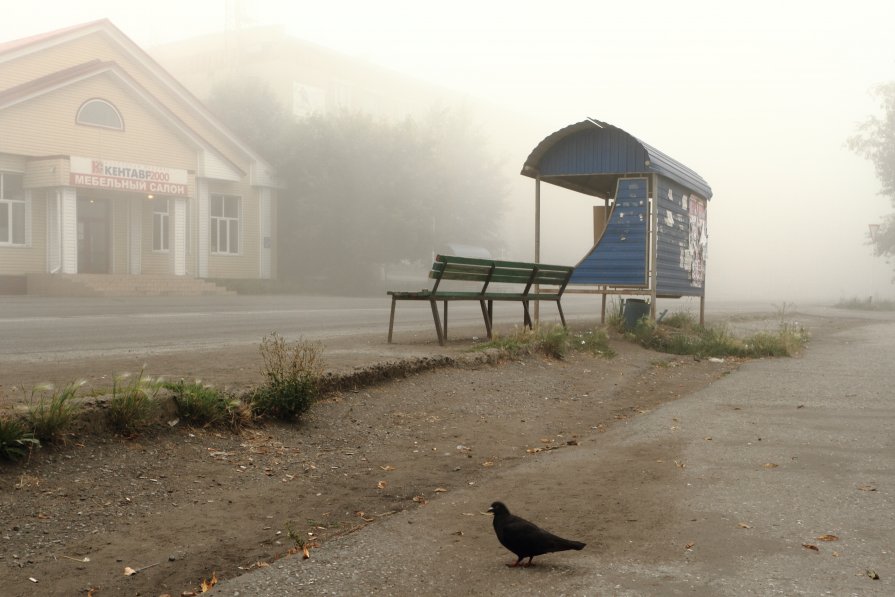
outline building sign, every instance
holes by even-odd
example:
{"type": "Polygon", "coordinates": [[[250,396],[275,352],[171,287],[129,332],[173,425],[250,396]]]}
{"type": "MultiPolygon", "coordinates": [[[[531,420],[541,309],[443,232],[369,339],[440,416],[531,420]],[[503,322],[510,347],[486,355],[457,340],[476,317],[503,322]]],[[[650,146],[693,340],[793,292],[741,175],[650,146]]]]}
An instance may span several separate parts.
{"type": "Polygon", "coordinates": [[[70,184],[74,186],[150,194],[188,197],[188,176],[186,170],[128,163],[75,156],[70,157],[70,184]]]}

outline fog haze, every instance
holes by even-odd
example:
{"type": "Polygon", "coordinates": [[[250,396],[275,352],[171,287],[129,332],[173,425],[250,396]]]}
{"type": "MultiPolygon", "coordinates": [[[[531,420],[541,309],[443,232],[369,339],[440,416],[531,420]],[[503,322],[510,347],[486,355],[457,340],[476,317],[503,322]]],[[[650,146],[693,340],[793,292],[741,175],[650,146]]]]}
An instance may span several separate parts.
{"type": "MultiPolygon", "coordinates": [[[[830,6],[812,2],[756,2],[734,5],[704,1],[618,3],[574,1],[457,2],[439,5],[410,1],[299,3],[271,0],[248,2],[197,0],[188,3],[160,0],[138,7],[130,3],[85,0],[79,3],[48,1],[39,8],[21,3],[5,8],[0,27],[0,42],[106,17],[151,54],[152,46],[238,26],[279,24],[296,37],[454,91],[484,108],[495,152],[503,156],[512,185],[506,227],[521,258],[532,258],[534,182],[518,174],[527,155],[546,135],[589,116],[614,124],[697,171],[714,189],[708,212],[709,239],[707,298],[800,301],[876,296],[893,297],[892,265],[872,255],[867,229],[893,208],[882,196],[871,163],[851,152],[844,142],[868,116],[879,113],[878,101],[870,93],[874,86],[895,79],[895,2],[860,1],[830,6]]],[[[543,184],[542,261],[574,263],[591,248],[590,200],[543,184]]]]}

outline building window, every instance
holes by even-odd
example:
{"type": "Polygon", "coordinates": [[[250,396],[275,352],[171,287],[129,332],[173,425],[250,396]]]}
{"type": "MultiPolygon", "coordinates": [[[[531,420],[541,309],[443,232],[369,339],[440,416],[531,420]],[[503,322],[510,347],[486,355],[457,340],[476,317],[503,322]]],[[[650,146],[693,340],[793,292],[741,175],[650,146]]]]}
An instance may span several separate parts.
{"type": "Polygon", "coordinates": [[[0,245],[19,245],[24,246],[26,241],[26,206],[23,188],[23,176],[19,174],[0,173],[0,245]]]}
{"type": "Polygon", "coordinates": [[[165,198],[161,199],[157,198],[152,200],[153,220],[153,251],[169,251],[169,226],[170,222],[169,207],[169,201],[165,198]]]}
{"type": "Polygon", "coordinates": [[[119,130],[124,130],[123,121],[119,112],[112,104],[104,100],[98,99],[91,99],[82,104],[77,114],[76,121],[79,124],[119,130]]]}
{"type": "Polygon", "coordinates": [[[221,254],[239,254],[240,215],[241,197],[229,195],[210,194],[210,213],[211,217],[210,228],[210,236],[211,252],[221,254]]]}

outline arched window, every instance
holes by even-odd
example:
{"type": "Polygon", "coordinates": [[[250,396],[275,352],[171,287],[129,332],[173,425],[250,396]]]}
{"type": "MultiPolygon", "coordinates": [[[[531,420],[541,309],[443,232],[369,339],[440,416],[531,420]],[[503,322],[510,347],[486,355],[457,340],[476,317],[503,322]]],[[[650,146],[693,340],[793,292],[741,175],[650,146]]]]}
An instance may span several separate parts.
{"type": "Polygon", "coordinates": [[[94,126],[119,130],[124,130],[123,121],[119,112],[111,103],[101,99],[91,99],[82,104],[78,111],[76,121],[79,124],[94,126]]]}

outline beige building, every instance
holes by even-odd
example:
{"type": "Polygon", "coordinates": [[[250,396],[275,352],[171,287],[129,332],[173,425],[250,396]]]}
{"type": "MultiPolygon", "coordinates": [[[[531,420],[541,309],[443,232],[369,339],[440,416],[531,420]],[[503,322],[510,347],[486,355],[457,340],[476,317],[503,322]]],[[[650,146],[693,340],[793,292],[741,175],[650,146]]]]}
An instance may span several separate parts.
{"type": "Polygon", "coordinates": [[[0,292],[47,292],[54,280],[96,278],[98,273],[106,278],[147,279],[158,289],[169,279],[266,279],[276,277],[275,217],[277,193],[275,175],[270,165],[223,126],[189,90],[110,22],[102,20],[0,45],[0,292]]]}

